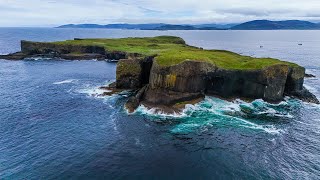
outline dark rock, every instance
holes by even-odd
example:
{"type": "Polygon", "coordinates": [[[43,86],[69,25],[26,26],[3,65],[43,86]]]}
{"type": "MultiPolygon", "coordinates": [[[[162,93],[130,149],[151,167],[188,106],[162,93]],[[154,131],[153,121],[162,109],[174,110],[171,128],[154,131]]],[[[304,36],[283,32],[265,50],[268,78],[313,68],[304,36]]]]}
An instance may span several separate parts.
{"type": "Polygon", "coordinates": [[[274,65],[263,69],[261,74],[259,78],[263,80],[266,78],[266,84],[264,92],[263,99],[269,102],[279,102],[284,99],[283,98],[284,93],[289,71],[289,66],[287,65],[274,65]]]}
{"type": "Polygon", "coordinates": [[[23,53],[19,52],[16,53],[14,53],[6,55],[0,55],[0,59],[13,60],[22,60],[26,58],[28,56],[23,53]]]}
{"type": "Polygon", "coordinates": [[[183,63],[173,66],[162,66],[158,65],[156,61],[154,61],[151,71],[150,76],[150,89],[164,89],[178,92],[182,92],[195,93],[204,92],[206,88],[206,75],[211,72],[215,72],[217,68],[213,64],[197,61],[184,61],[183,63]]]}
{"type": "Polygon", "coordinates": [[[126,102],[125,106],[129,113],[133,113],[138,107],[139,106],[141,101],[148,86],[147,85],[145,86],[138,91],[135,96],[130,97],[128,101],[126,102]]]}
{"type": "Polygon", "coordinates": [[[163,105],[168,106],[172,106],[178,103],[187,101],[191,101],[195,99],[204,98],[204,94],[202,93],[198,93],[178,92],[165,89],[152,89],[149,87],[146,91],[143,98],[143,102],[155,106],[163,105]]]}
{"type": "Polygon", "coordinates": [[[110,52],[106,53],[107,60],[108,59],[113,60],[128,59],[127,57],[127,53],[126,52],[116,51],[112,51],[114,52],[110,52]]]}
{"type": "Polygon", "coordinates": [[[316,76],[312,74],[307,74],[306,72],[305,77],[306,78],[315,78],[316,76]]]}
{"type": "Polygon", "coordinates": [[[123,59],[118,61],[116,73],[117,80],[116,82],[117,84],[117,88],[128,89],[136,89],[140,88],[144,85],[149,83],[150,70],[153,62],[153,57],[145,57],[147,58],[127,59],[123,59]]]}
{"type": "Polygon", "coordinates": [[[116,88],[116,82],[114,82],[108,85],[110,86],[107,87],[112,88],[116,88]]]}
{"type": "Polygon", "coordinates": [[[305,72],[305,68],[301,67],[293,67],[295,68],[290,68],[287,80],[285,87],[285,91],[287,94],[291,94],[292,92],[301,91],[303,88],[304,78],[305,72]]]}
{"type": "Polygon", "coordinates": [[[319,99],[318,101],[317,97],[304,87],[303,88],[303,89],[299,91],[292,92],[290,95],[290,96],[295,97],[305,102],[311,103],[320,104],[319,99]]]}
{"type": "Polygon", "coordinates": [[[71,60],[90,60],[94,59],[101,60],[105,60],[106,58],[106,56],[105,55],[90,53],[92,54],[62,54],[56,57],[62,58],[60,59],[71,60]]]}
{"type": "Polygon", "coordinates": [[[141,79],[142,68],[141,67],[140,60],[138,59],[123,59],[119,61],[117,65],[116,76],[117,82],[116,80],[117,86],[117,88],[128,89],[137,89],[141,87],[142,86],[141,79]]]}
{"type": "MultiPolygon", "coordinates": [[[[196,93],[217,95],[225,97],[262,98],[267,101],[272,102],[278,102],[282,100],[289,68],[287,65],[275,65],[259,70],[232,70],[220,69],[212,64],[200,61],[185,61],[175,66],[163,67],[158,65],[155,60],[152,67],[150,77],[150,87],[148,91],[157,89],[158,94],[161,90],[165,92],[171,91],[179,93],[196,93]]],[[[159,103],[168,103],[168,101],[159,100],[159,103]]],[[[175,99],[175,96],[170,98],[175,99]]]]}
{"type": "Polygon", "coordinates": [[[107,90],[107,92],[105,92],[101,95],[104,96],[111,96],[111,95],[120,93],[120,92],[124,90],[122,89],[120,89],[116,88],[116,82],[114,82],[112,83],[107,86],[103,86],[98,89],[107,90]]]}
{"type": "Polygon", "coordinates": [[[125,105],[125,107],[128,111],[129,113],[133,113],[138,107],[140,104],[140,103],[136,97],[134,96],[133,96],[129,98],[125,105]]]}

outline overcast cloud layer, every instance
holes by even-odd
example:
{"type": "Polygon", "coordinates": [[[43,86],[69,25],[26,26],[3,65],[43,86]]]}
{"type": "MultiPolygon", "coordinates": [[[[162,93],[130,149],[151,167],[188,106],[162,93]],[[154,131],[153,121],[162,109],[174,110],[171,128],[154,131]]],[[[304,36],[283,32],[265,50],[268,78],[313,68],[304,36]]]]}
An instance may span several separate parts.
{"type": "Polygon", "coordinates": [[[100,24],[117,23],[158,23],[156,22],[183,24],[218,23],[235,23],[258,19],[282,20],[293,19],[316,21],[320,20],[320,0],[218,0],[124,0],[0,0],[0,26],[5,27],[12,26],[53,26],[72,23],[78,24],[81,23],[96,23],[100,24]]]}

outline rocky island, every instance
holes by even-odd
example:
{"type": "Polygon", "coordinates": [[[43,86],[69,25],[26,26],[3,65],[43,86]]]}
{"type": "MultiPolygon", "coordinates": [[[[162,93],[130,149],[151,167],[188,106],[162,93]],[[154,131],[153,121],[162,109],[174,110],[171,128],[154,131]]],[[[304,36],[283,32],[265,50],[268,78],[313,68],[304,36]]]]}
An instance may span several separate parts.
{"type": "Polygon", "coordinates": [[[39,42],[21,41],[21,52],[0,56],[1,59],[19,60],[32,57],[58,58],[70,60],[95,59],[102,60],[108,59],[118,60],[116,75],[116,82],[105,88],[115,91],[126,89],[134,90],[134,95],[130,98],[126,104],[126,108],[131,112],[135,110],[141,103],[149,107],[156,107],[169,111],[177,111],[187,103],[194,103],[202,100],[205,95],[212,95],[227,99],[235,98],[254,99],[263,99],[268,102],[276,103],[281,101],[286,96],[292,96],[311,103],[319,103],[318,99],[303,86],[305,74],[305,68],[293,63],[278,60],[270,58],[255,58],[247,56],[243,56],[232,52],[221,50],[207,50],[200,48],[187,45],[185,41],[179,37],[167,36],[161,36],[157,37],[135,38],[107,39],[77,39],[58,42],[39,42]]]}

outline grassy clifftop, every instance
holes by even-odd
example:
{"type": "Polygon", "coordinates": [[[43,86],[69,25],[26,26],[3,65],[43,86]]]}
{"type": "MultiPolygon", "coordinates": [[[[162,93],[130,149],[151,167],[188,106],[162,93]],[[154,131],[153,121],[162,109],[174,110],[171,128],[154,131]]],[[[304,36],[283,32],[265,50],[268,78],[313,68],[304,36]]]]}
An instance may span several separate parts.
{"type": "Polygon", "coordinates": [[[230,69],[260,69],[269,66],[277,64],[286,64],[290,66],[299,66],[297,64],[281,61],[276,59],[268,58],[255,58],[247,56],[243,56],[232,52],[219,50],[204,50],[196,47],[188,46],[182,38],[171,36],[159,36],[157,37],[133,38],[109,39],[92,39],[70,40],[66,41],[54,42],[54,44],[73,45],[92,45],[104,47],[108,51],[121,51],[129,53],[137,53],[141,54],[145,56],[157,55],[155,59],[156,59],[159,65],[164,66],[169,66],[173,65],[178,64],[186,60],[191,60],[204,61],[212,63],[221,68],[230,69]]]}

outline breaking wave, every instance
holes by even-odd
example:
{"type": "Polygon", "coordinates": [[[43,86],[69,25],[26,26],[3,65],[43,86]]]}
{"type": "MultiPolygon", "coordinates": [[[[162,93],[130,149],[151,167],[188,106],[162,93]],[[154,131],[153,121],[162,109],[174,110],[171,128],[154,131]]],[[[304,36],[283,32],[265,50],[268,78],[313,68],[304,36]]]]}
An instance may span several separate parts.
{"type": "Polygon", "coordinates": [[[167,114],[154,108],[150,109],[142,105],[135,111],[135,114],[149,116],[152,120],[165,122],[169,120],[175,120],[176,124],[170,131],[174,133],[186,133],[196,131],[205,131],[209,128],[237,128],[242,127],[261,131],[272,134],[280,134],[283,130],[277,127],[284,120],[293,118],[292,112],[295,108],[299,107],[301,102],[295,99],[287,98],[282,102],[278,104],[271,104],[259,99],[249,103],[238,99],[232,102],[213,97],[206,97],[205,100],[194,105],[187,105],[185,109],[181,113],[171,114],[167,114]]]}
{"type": "Polygon", "coordinates": [[[78,81],[75,79],[68,79],[66,80],[52,83],[55,85],[66,84],[72,83],[78,81]]]}
{"type": "Polygon", "coordinates": [[[86,94],[88,96],[98,98],[104,98],[103,93],[107,92],[111,92],[109,90],[101,89],[100,86],[90,86],[82,88],[81,88],[75,91],[78,93],[82,94],[86,94]]]}

